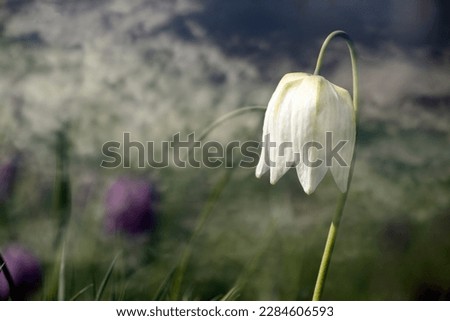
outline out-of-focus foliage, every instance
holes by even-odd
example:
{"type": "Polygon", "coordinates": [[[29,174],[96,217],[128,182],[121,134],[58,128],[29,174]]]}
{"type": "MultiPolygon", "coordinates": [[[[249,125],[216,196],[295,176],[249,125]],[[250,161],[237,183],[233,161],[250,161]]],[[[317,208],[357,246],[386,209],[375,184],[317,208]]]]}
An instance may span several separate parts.
{"type": "MultiPolygon", "coordinates": [[[[185,299],[218,299],[238,284],[238,299],[310,299],[329,223],[339,191],[330,177],[308,198],[302,191],[294,172],[288,172],[275,186],[254,177],[254,169],[136,168],[137,159],[132,157],[132,169],[101,169],[102,145],[111,140],[121,141],[123,132],[129,132],[133,140],[162,142],[180,131],[184,137],[192,131],[199,132],[225,112],[247,105],[266,105],[280,77],[289,71],[312,71],[321,41],[333,29],[344,29],[354,38],[360,55],[361,113],[355,174],[323,299],[448,299],[450,294],[450,200],[449,134],[450,112],[450,61],[448,5],[445,1],[314,1],[287,0],[275,1],[159,0],[113,1],[2,1],[0,6],[0,162],[4,164],[20,153],[21,157],[11,195],[0,204],[0,251],[13,240],[30,248],[43,263],[44,283],[33,299],[55,298],[54,283],[60,264],[60,244],[56,244],[58,221],[53,209],[54,181],[57,174],[56,136],[62,131],[67,133],[71,199],[70,221],[65,238],[65,296],[67,300],[85,288],[77,299],[94,299],[111,262],[119,254],[102,298],[151,300],[178,262],[212,190],[227,170],[233,173],[193,245],[182,288],[185,299]],[[109,186],[120,176],[153,181],[160,195],[155,213],[157,225],[147,234],[134,237],[104,234],[105,200],[109,186]]],[[[210,133],[209,140],[260,140],[262,114],[253,113],[242,116],[210,133]]],[[[345,46],[334,43],[327,54],[323,71],[332,82],[351,90],[350,64],[345,46]]]]}

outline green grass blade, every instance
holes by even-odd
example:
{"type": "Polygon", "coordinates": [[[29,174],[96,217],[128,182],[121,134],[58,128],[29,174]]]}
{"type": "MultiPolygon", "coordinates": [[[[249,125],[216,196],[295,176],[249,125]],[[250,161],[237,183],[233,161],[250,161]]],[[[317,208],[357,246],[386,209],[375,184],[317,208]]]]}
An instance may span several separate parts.
{"type": "Polygon", "coordinates": [[[58,292],[57,297],[59,302],[60,301],[64,301],[65,299],[65,251],[66,243],[67,242],[63,241],[61,253],[61,257],[59,273],[58,292]]]}
{"type": "Polygon", "coordinates": [[[117,261],[120,254],[117,254],[110,265],[108,270],[105,276],[100,285],[97,293],[95,297],[95,300],[98,301],[100,300],[102,296],[108,282],[111,276],[115,265],[117,261]]]}
{"type": "Polygon", "coordinates": [[[177,267],[173,267],[169,272],[165,278],[161,283],[152,300],[155,301],[163,300],[168,297],[172,282],[175,272],[177,269],[177,267]]]}
{"type": "Polygon", "coordinates": [[[61,278],[63,278],[64,272],[61,274],[61,268],[65,269],[65,264],[63,259],[63,255],[65,244],[64,240],[59,246],[56,252],[54,263],[50,271],[49,272],[44,285],[43,300],[48,300],[50,301],[59,300],[60,294],[61,278]]]}
{"type": "Polygon", "coordinates": [[[221,301],[227,301],[236,300],[240,294],[240,290],[245,286],[248,281],[250,277],[257,268],[260,261],[263,255],[266,251],[271,243],[275,235],[275,224],[272,224],[267,232],[267,236],[259,249],[247,264],[244,270],[241,274],[236,281],[234,285],[221,299],[221,301]]]}
{"type": "Polygon", "coordinates": [[[74,295],[70,300],[70,301],[74,301],[76,300],[88,290],[92,287],[93,287],[93,284],[92,283],[83,288],[74,295]]]}
{"type": "Polygon", "coordinates": [[[240,294],[240,286],[238,285],[234,285],[228,292],[228,293],[223,296],[220,300],[221,301],[232,301],[237,300],[240,294]]]}
{"type": "Polygon", "coordinates": [[[213,212],[214,207],[231,178],[233,170],[226,170],[221,179],[217,182],[209,196],[205,205],[200,215],[194,231],[182,255],[179,263],[174,272],[172,287],[170,290],[170,296],[171,300],[179,300],[181,297],[181,289],[185,272],[192,252],[195,241],[202,230],[211,213],[213,212]]]}
{"type": "Polygon", "coordinates": [[[71,210],[71,182],[69,172],[69,154],[70,144],[67,132],[67,126],[56,132],[56,144],[55,148],[56,158],[56,164],[54,184],[54,198],[53,203],[54,211],[57,217],[58,223],[58,230],[54,241],[55,247],[64,239],[65,231],[66,230],[70,220],[71,210]]]}

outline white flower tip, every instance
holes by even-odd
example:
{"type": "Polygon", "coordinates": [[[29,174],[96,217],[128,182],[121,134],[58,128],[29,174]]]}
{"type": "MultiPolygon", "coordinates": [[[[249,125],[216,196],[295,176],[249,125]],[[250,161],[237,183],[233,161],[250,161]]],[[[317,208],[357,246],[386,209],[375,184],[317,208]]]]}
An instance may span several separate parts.
{"type": "Polygon", "coordinates": [[[275,170],[277,169],[271,169],[270,172],[270,184],[274,185],[278,182],[282,175],[280,175],[280,173],[275,170]]]}
{"type": "Polygon", "coordinates": [[[255,175],[257,178],[261,178],[268,170],[269,169],[267,165],[264,164],[264,160],[261,158],[259,162],[255,171],[255,175]]]}
{"type": "Polygon", "coordinates": [[[304,192],[308,195],[310,195],[315,191],[311,188],[304,188],[304,192]]]}
{"type": "Polygon", "coordinates": [[[316,188],[314,187],[310,184],[302,184],[304,183],[301,184],[304,191],[307,195],[311,195],[315,190],[316,188]]]}

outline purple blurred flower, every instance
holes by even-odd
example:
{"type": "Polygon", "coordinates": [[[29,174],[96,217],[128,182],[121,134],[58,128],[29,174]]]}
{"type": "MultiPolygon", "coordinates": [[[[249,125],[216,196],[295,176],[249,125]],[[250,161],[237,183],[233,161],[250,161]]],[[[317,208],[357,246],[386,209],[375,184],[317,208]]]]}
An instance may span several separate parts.
{"type": "Polygon", "coordinates": [[[18,166],[19,162],[19,156],[15,156],[8,161],[0,165],[0,203],[4,203],[9,197],[10,199],[13,189],[14,183],[16,179],[18,166]]]}
{"type": "Polygon", "coordinates": [[[155,226],[155,215],[154,210],[156,198],[156,194],[153,185],[148,181],[139,179],[123,178],[118,178],[110,187],[107,192],[105,208],[106,209],[105,222],[107,232],[122,232],[131,235],[141,234],[150,230],[155,226]]]}
{"type": "MultiPolygon", "coordinates": [[[[30,252],[19,245],[13,244],[7,247],[2,253],[2,255],[13,280],[15,289],[14,295],[14,299],[19,300],[25,300],[39,287],[42,281],[42,272],[40,264],[37,258],[30,252]]],[[[0,273],[0,300],[6,300],[10,294],[10,288],[3,272],[0,273]]]]}

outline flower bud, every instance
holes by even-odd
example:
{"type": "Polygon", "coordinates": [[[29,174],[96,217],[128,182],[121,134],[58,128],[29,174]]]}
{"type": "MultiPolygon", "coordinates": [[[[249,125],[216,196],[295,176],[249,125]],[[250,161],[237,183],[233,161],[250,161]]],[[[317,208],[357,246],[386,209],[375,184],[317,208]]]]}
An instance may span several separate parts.
{"type": "Polygon", "coordinates": [[[8,270],[11,275],[14,285],[14,290],[10,289],[10,288],[3,270],[0,274],[0,300],[6,300],[10,296],[15,300],[24,300],[30,297],[30,296],[40,285],[42,281],[42,270],[38,259],[30,252],[19,245],[15,244],[12,244],[2,251],[2,255],[8,270]]]}
{"type": "Polygon", "coordinates": [[[156,201],[156,194],[153,186],[150,182],[141,179],[119,178],[109,188],[107,192],[105,204],[105,226],[107,231],[112,233],[121,232],[130,235],[135,235],[142,234],[152,229],[155,224],[155,213],[154,209],[156,201]]]}

